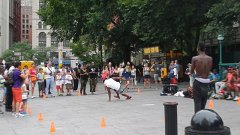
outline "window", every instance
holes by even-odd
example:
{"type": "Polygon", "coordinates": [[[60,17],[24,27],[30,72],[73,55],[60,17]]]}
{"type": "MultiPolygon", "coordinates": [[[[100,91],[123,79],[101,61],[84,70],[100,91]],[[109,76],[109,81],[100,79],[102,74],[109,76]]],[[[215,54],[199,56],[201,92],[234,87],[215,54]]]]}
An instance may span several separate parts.
{"type": "Polygon", "coordinates": [[[32,28],[32,25],[30,25],[30,28],[32,28]]]}
{"type": "Polygon", "coordinates": [[[58,43],[57,34],[58,33],[54,32],[51,34],[51,47],[58,47],[58,43]]]}
{"type": "Polygon", "coordinates": [[[25,30],[22,30],[22,33],[25,34],[25,30]]]}
{"type": "Polygon", "coordinates": [[[42,29],[42,22],[39,22],[38,24],[38,28],[41,29],[42,29]]]}
{"type": "Polygon", "coordinates": [[[26,25],[26,28],[29,28],[29,25],[26,25]]]}
{"type": "Polygon", "coordinates": [[[25,23],[25,19],[24,20],[23,18],[22,23],[25,23]]]}
{"type": "Polygon", "coordinates": [[[46,29],[47,27],[46,23],[43,23],[43,29],[46,29]]]}
{"type": "Polygon", "coordinates": [[[29,15],[26,15],[26,18],[29,18],[29,15]]]}
{"type": "Polygon", "coordinates": [[[30,33],[28,32],[30,31],[26,30],[26,34],[30,33]]]}
{"type": "Polygon", "coordinates": [[[22,25],[22,28],[25,28],[25,25],[22,25]]]}
{"type": "Polygon", "coordinates": [[[39,34],[38,38],[39,40],[39,47],[46,47],[46,33],[42,32],[40,33],[39,34]]]}
{"type": "Polygon", "coordinates": [[[23,18],[25,18],[25,15],[22,15],[23,18]]]}
{"type": "Polygon", "coordinates": [[[64,40],[63,43],[63,47],[69,47],[70,45],[70,41],[68,40],[64,40]]]}
{"type": "Polygon", "coordinates": [[[39,9],[40,9],[44,8],[46,3],[45,4],[45,0],[39,0],[39,9]]]}
{"type": "Polygon", "coordinates": [[[29,23],[29,20],[27,18],[26,23],[29,23]]]}
{"type": "Polygon", "coordinates": [[[22,35],[22,38],[25,38],[25,35],[22,35]]]}
{"type": "Polygon", "coordinates": [[[29,35],[26,35],[26,39],[29,39],[29,35]]]}

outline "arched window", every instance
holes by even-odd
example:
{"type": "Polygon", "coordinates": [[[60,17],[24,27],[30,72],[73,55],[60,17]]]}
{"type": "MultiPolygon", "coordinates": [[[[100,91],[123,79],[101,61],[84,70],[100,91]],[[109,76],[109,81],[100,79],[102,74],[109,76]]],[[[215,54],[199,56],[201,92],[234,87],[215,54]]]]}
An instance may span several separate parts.
{"type": "Polygon", "coordinates": [[[40,33],[39,34],[38,38],[39,40],[39,47],[46,47],[46,33],[42,32],[40,33]]]}
{"type": "Polygon", "coordinates": [[[43,29],[46,29],[47,27],[46,23],[44,21],[43,23],[43,29]]]}
{"type": "Polygon", "coordinates": [[[41,20],[38,24],[38,29],[42,29],[42,23],[41,20]]]}
{"type": "Polygon", "coordinates": [[[58,47],[58,43],[57,34],[58,33],[54,32],[52,33],[51,34],[51,47],[58,47]]]}

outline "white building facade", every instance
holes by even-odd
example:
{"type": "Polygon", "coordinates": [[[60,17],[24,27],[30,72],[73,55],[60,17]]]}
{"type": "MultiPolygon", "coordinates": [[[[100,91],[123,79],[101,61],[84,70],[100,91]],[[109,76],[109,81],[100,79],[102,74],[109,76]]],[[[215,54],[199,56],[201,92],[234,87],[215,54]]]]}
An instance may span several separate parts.
{"type": "Polygon", "coordinates": [[[67,65],[73,67],[75,67],[77,62],[78,62],[78,58],[74,57],[71,52],[70,45],[70,41],[59,42],[57,38],[57,33],[54,32],[51,28],[51,26],[47,25],[42,21],[40,17],[37,13],[41,7],[45,5],[44,0],[32,0],[32,48],[50,48],[51,51],[46,53],[48,54],[46,55],[50,55],[50,56],[54,62],[55,65],[58,65],[60,60],[59,56],[60,52],[59,54],[60,50],[63,58],[62,61],[63,66],[64,65],[67,65]]]}
{"type": "Polygon", "coordinates": [[[0,0],[0,57],[1,57],[4,51],[9,48],[9,5],[10,5],[8,0],[0,0]]]}

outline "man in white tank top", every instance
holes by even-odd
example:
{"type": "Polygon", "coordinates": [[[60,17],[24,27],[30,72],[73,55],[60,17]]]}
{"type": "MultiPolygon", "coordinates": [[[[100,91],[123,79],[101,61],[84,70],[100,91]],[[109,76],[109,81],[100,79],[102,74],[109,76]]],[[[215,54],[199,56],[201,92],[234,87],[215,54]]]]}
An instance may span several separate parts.
{"type": "Polygon", "coordinates": [[[129,84],[126,84],[122,90],[121,85],[120,83],[116,81],[111,78],[108,78],[110,79],[106,79],[104,82],[104,86],[105,85],[108,92],[109,100],[110,102],[111,100],[111,91],[110,91],[111,89],[115,91],[117,95],[113,97],[120,99],[119,93],[120,94],[125,97],[126,97],[126,100],[131,99],[131,96],[128,95],[123,93],[125,89],[126,89],[129,84]]]}

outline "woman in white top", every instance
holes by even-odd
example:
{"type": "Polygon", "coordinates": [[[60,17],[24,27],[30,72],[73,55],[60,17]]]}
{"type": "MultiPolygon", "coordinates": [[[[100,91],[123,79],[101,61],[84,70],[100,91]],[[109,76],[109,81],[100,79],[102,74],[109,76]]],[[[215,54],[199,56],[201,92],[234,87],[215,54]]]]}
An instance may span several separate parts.
{"type": "Polygon", "coordinates": [[[45,69],[46,81],[45,96],[46,94],[46,98],[49,93],[52,97],[55,97],[53,93],[54,92],[53,88],[54,82],[55,69],[56,68],[52,67],[52,63],[50,61],[45,69]]]}
{"type": "Polygon", "coordinates": [[[144,65],[143,71],[144,81],[144,88],[146,88],[147,84],[149,88],[151,88],[150,85],[150,78],[151,80],[150,72],[150,68],[147,63],[145,64],[144,65]]]}
{"type": "Polygon", "coordinates": [[[135,87],[137,85],[136,76],[136,69],[134,65],[132,65],[131,71],[131,75],[132,87],[135,87]]]}

